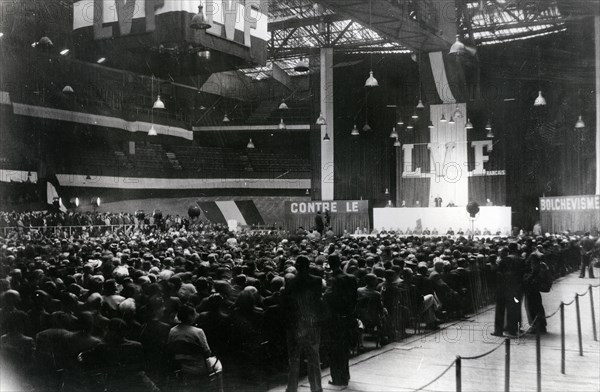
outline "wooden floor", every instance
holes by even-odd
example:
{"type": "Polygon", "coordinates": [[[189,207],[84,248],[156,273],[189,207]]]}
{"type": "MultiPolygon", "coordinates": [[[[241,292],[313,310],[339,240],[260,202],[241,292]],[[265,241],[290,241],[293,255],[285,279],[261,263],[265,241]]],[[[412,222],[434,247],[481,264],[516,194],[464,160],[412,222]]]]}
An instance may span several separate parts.
{"type": "MultiPolygon", "coordinates": [[[[505,391],[505,354],[504,339],[492,336],[494,312],[493,306],[485,311],[464,321],[447,324],[440,331],[424,336],[415,336],[402,342],[388,345],[382,348],[351,359],[351,380],[347,388],[328,385],[329,375],[328,369],[322,372],[324,390],[384,392],[417,390],[441,374],[455,359],[458,354],[462,357],[476,356],[500,346],[496,351],[482,358],[470,360],[462,359],[462,391],[505,391]]],[[[575,303],[565,308],[566,374],[561,374],[560,329],[560,313],[548,318],[548,334],[541,336],[541,355],[542,391],[600,391],[600,343],[593,339],[589,293],[579,299],[580,305],[583,351],[583,356],[579,356],[579,351],[575,303]]],[[[521,338],[511,340],[510,391],[537,391],[535,335],[526,335],[521,338]]],[[[577,273],[566,276],[555,283],[550,293],[542,294],[547,316],[555,311],[562,301],[566,303],[571,302],[577,293],[584,294],[591,283],[596,286],[600,282],[598,268],[595,279],[579,279],[577,273]]],[[[455,365],[445,374],[422,391],[456,391],[455,365]]],[[[596,325],[600,328],[600,288],[593,288],[595,306],[596,325]]],[[[311,391],[305,378],[300,384],[299,391],[311,391]]],[[[286,391],[283,384],[267,389],[273,392],[286,391]]],[[[527,319],[523,308],[523,321],[527,319]]],[[[245,390],[241,384],[237,390],[245,390]]]]}

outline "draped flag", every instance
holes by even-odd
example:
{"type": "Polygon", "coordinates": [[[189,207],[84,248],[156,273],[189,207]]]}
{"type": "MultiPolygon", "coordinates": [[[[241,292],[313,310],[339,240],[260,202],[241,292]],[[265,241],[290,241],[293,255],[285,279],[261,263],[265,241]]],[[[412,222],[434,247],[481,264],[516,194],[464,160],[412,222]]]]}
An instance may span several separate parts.
{"type": "Polygon", "coordinates": [[[234,220],[238,222],[238,224],[243,226],[250,225],[264,225],[265,223],[253,200],[237,200],[235,201],[218,201],[198,202],[198,204],[206,218],[213,223],[227,224],[229,221],[234,220]]]}
{"type": "Polygon", "coordinates": [[[47,177],[47,204],[50,206],[57,207],[61,212],[66,212],[67,210],[62,201],[60,197],[58,192],[59,184],[58,180],[55,175],[47,177]]]}

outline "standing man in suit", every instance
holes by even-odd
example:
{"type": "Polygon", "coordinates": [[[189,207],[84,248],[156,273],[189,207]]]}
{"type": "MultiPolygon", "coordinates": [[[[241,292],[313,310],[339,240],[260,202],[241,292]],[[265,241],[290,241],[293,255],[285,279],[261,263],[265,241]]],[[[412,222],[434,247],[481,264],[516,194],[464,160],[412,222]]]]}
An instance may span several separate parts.
{"type": "Polygon", "coordinates": [[[507,248],[501,249],[500,258],[497,269],[498,277],[496,299],[495,321],[494,336],[502,336],[505,329],[509,337],[517,337],[519,332],[519,327],[521,319],[521,304],[523,296],[523,289],[522,285],[524,273],[524,261],[518,256],[518,244],[515,242],[510,242],[507,248]],[[506,327],[504,326],[505,316],[506,314],[506,327]]]}
{"type": "Polygon", "coordinates": [[[282,298],[282,304],[286,317],[286,333],[289,363],[289,368],[287,392],[296,392],[298,388],[300,358],[303,353],[306,357],[308,372],[308,376],[311,392],[322,392],[319,349],[321,332],[321,316],[324,309],[322,301],[322,280],[318,277],[309,274],[310,260],[305,256],[301,255],[296,260],[295,267],[298,273],[286,283],[282,298]]]}
{"type": "Polygon", "coordinates": [[[581,240],[579,244],[581,257],[580,262],[580,278],[585,278],[585,272],[587,268],[589,271],[589,278],[594,278],[594,273],[592,261],[592,253],[594,252],[595,244],[594,239],[590,236],[590,232],[586,232],[584,236],[581,240]]]}
{"type": "Polygon", "coordinates": [[[442,207],[442,203],[443,201],[442,199],[439,195],[434,199],[435,207],[442,207]]]}
{"type": "Polygon", "coordinates": [[[330,286],[325,294],[325,301],[329,307],[331,314],[331,324],[330,328],[331,334],[330,361],[330,367],[332,380],[328,382],[333,385],[343,386],[347,386],[350,378],[349,369],[349,352],[352,334],[352,331],[356,326],[357,284],[355,277],[344,273],[341,269],[341,262],[338,254],[333,254],[328,257],[328,262],[332,272],[332,276],[330,282],[330,286]]]}
{"type": "Polygon", "coordinates": [[[315,229],[322,235],[324,231],[325,225],[325,224],[321,211],[317,211],[317,213],[315,217],[315,229]]]}

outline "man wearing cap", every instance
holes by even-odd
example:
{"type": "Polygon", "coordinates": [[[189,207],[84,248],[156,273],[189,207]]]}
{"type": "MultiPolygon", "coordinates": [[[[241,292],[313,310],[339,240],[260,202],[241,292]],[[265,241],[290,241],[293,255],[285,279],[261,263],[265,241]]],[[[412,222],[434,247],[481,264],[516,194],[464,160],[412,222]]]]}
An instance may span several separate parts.
{"type": "Polygon", "coordinates": [[[595,240],[590,236],[590,232],[586,232],[583,238],[581,239],[579,244],[580,248],[580,273],[579,278],[585,278],[585,272],[587,268],[589,272],[589,278],[594,279],[594,275],[593,264],[591,263],[592,253],[594,252],[595,240]]]}
{"type": "Polygon", "coordinates": [[[298,256],[295,265],[297,274],[286,282],[282,298],[282,306],[286,314],[288,355],[289,365],[287,392],[296,392],[298,388],[300,358],[303,352],[306,357],[311,392],[322,392],[321,382],[320,359],[319,352],[321,329],[321,316],[323,309],[321,292],[322,282],[320,278],[309,274],[310,260],[305,256],[298,256]]]}

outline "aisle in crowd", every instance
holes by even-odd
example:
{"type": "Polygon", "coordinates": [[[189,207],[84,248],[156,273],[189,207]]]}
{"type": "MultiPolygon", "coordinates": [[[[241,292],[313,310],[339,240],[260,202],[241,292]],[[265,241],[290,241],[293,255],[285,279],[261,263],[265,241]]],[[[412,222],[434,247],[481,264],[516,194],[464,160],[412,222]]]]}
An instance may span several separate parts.
{"type": "MultiPolygon", "coordinates": [[[[321,334],[318,367],[348,362],[348,353],[359,353],[369,336],[380,346],[398,341],[419,330],[435,331],[440,323],[474,314],[495,301],[497,288],[497,268],[507,248],[524,260],[541,259],[555,279],[579,268],[582,243],[592,243],[591,238],[568,235],[501,237],[472,240],[462,237],[380,235],[356,238],[349,235],[316,237],[313,232],[254,231],[230,232],[228,228],[176,217],[148,221],[137,214],[20,214],[0,213],[8,232],[1,239],[0,291],[1,295],[0,326],[3,367],[13,370],[1,374],[23,389],[64,390],[175,390],[188,382],[205,382],[206,374],[222,370],[225,388],[244,380],[249,390],[264,389],[269,376],[287,371],[286,330],[294,314],[288,286],[304,270],[322,283],[317,297],[324,295],[323,308],[316,323],[321,334]],[[115,228],[90,227],[71,230],[56,228],[48,222],[89,225],[104,219],[122,226],[115,228]],[[350,303],[337,289],[354,287],[350,303]],[[130,221],[119,224],[126,216],[130,221]],[[340,327],[348,332],[340,335],[340,327]]],[[[347,384],[350,376],[342,374],[333,384],[347,384]]]]}

